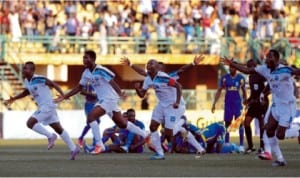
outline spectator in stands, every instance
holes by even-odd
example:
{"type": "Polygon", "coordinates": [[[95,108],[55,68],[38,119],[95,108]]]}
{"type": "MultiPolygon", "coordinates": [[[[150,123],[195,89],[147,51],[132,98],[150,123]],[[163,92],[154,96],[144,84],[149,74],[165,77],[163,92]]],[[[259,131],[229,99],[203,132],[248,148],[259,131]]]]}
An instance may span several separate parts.
{"type": "Polygon", "coordinates": [[[118,20],[116,15],[112,14],[112,13],[109,9],[108,11],[104,13],[104,19],[105,23],[107,26],[108,31],[112,30],[114,23],[115,25],[118,24],[118,20]]]}
{"type": "Polygon", "coordinates": [[[284,0],[275,0],[271,1],[272,3],[272,10],[271,14],[272,12],[272,17],[278,19],[280,15],[280,13],[283,9],[284,11],[284,0]]]}
{"type": "Polygon", "coordinates": [[[239,15],[240,19],[242,17],[248,17],[250,14],[250,6],[251,0],[241,0],[240,2],[239,15]]]}
{"type": "Polygon", "coordinates": [[[18,7],[16,6],[14,6],[14,9],[10,11],[10,14],[8,15],[10,27],[10,31],[12,36],[12,41],[14,42],[18,42],[22,36],[22,35],[19,19],[18,7]]]}
{"type": "Polygon", "coordinates": [[[197,23],[197,22],[200,23],[200,20],[202,16],[201,14],[202,12],[200,8],[199,4],[195,4],[193,7],[191,14],[192,17],[194,22],[197,23]]]}
{"type": "Polygon", "coordinates": [[[251,27],[250,25],[252,24],[252,18],[247,15],[239,18],[239,22],[237,30],[239,36],[245,37],[251,27]]]}
{"type": "Polygon", "coordinates": [[[66,30],[66,36],[67,34],[70,38],[71,36],[70,44],[71,42],[71,46],[73,49],[74,52],[75,50],[75,38],[74,38],[77,34],[78,36],[79,28],[80,24],[77,18],[75,13],[69,13],[66,23],[65,22],[64,26],[66,30]]]}
{"type": "Polygon", "coordinates": [[[159,22],[155,24],[156,28],[157,37],[157,41],[158,45],[157,44],[158,49],[158,53],[167,53],[169,51],[168,47],[169,49],[168,40],[165,38],[167,37],[166,30],[168,25],[163,17],[164,16],[160,16],[159,18],[158,16],[157,22],[159,22]]]}
{"type": "Polygon", "coordinates": [[[158,0],[157,7],[156,5],[156,10],[158,14],[162,15],[166,14],[169,8],[169,1],[163,0],[158,0]]]}
{"type": "Polygon", "coordinates": [[[80,51],[84,51],[86,47],[86,44],[88,40],[92,35],[93,31],[93,27],[91,21],[92,20],[88,20],[88,22],[85,16],[83,19],[83,21],[80,25],[80,32],[82,39],[83,40],[79,43],[83,43],[80,46],[80,51]],[[83,50],[81,49],[82,47],[83,49],[83,50]]]}
{"type": "Polygon", "coordinates": [[[51,42],[50,46],[48,50],[50,51],[48,52],[54,52],[58,50],[61,51],[62,49],[60,47],[61,36],[60,36],[62,32],[62,28],[63,28],[61,24],[59,23],[61,22],[57,22],[57,23],[54,28],[54,36],[51,42]]]}
{"type": "Polygon", "coordinates": [[[102,55],[106,55],[108,51],[107,40],[107,31],[106,26],[104,21],[103,20],[100,24],[99,29],[100,45],[101,51],[100,49],[100,54],[102,55]]]}
{"type": "Polygon", "coordinates": [[[70,1],[65,1],[66,5],[65,6],[64,11],[67,17],[68,16],[71,14],[75,14],[76,12],[76,2],[70,1]]]}
{"type": "Polygon", "coordinates": [[[285,13],[284,11],[280,11],[279,18],[278,16],[279,23],[278,28],[277,26],[276,32],[282,33],[282,36],[285,37],[286,37],[286,28],[288,24],[288,18],[287,18],[285,13]]]}
{"type": "Polygon", "coordinates": [[[247,53],[250,53],[251,57],[257,64],[261,64],[261,56],[263,49],[264,44],[257,38],[256,24],[254,23],[253,22],[253,27],[250,33],[250,38],[247,43],[247,53]]]}
{"type": "Polygon", "coordinates": [[[204,38],[209,38],[211,34],[211,27],[210,29],[211,25],[211,20],[209,16],[208,15],[204,15],[203,20],[202,18],[202,22],[203,34],[204,38]]]}
{"type": "Polygon", "coordinates": [[[4,9],[1,9],[0,12],[0,34],[7,34],[9,31],[9,24],[8,11],[4,9]]]}
{"type": "Polygon", "coordinates": [[[148,18],[149,17],[145,16],[142,18],[142,22],[140,28],[142,40],[141,40],[138,49],[139,47],[138,52],[139,53],[145,53],[146,51],[147,46],[151,36],[149,27],[148,18]]]}
{"type": "Polygon", "coordinates": [[[56,15],[54,15],[52,10],[48,10],[50,11],[46,12],[44,20],[45,32],[45,36],[53,36],[55,34],[54,30],[56,19],[56,15]]]}

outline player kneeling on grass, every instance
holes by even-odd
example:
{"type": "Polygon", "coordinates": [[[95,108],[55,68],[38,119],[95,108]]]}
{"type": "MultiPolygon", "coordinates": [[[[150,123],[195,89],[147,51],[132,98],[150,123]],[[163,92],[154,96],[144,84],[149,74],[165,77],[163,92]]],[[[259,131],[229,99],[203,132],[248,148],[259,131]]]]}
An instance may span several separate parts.
{"type": "MultiPolygon", "coordinates": [[[[114,127],[106,129],[103,134],[103,138],[102,139],[103,143],[106,143],[110,138],[113,144],[105,145],[105,152],[117,152],[122,153],[126,152],[133,153],[139,153],[143,152],[143,145],[145,142],[144,138],[138,135],[131,132],[127,129],[122,129],[116,126],[114,126],[114,127]]],[[[135,119],[135,110],[133,109],[128,109],[127,111],[123,113],[123,117],[126,118],[135,125],[144,130],[145,128],[144,124],[142,122],[135,119]]],[[[94,148],[87,145],[85,147],[85,152],[90,152],[94,148]]]]}

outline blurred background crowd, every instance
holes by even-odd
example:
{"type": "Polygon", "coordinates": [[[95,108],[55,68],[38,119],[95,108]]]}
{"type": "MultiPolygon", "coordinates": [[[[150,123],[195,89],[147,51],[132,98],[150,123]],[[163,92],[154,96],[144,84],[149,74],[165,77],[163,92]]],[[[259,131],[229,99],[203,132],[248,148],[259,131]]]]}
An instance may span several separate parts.
{"type": "Polygon", "coordinates": [[[185,0],[181,1],[175,0],[143,0],[137,1],[127,0],[75,1],[53,0],[44,1],[40,0],[29,0],[27,1],[0,1],[0,7],[1,11],[0,16],[0,30],[1,34],[10,34],[16,40],[23,35],[27,35],[31,36],[38,35],[54,35],[58,33],[61,35],[90,37],[94,35],[102,36],[143,36],[145,39],[184,36],[188,41],[198,37],[203,37],[207,38],[224,36],[243,36],[248,35],[259,38],[271,37],[277,32],[281,32],[283,36],[294,36],[299,37],[299,32],[295,27],[288,35],[286,32],[290,24],[300,23],[299,10],[300,12],[300,1],[268,0],[259,1],[245,0],[232,0],[228,1],[222,0],[185,0]]]}

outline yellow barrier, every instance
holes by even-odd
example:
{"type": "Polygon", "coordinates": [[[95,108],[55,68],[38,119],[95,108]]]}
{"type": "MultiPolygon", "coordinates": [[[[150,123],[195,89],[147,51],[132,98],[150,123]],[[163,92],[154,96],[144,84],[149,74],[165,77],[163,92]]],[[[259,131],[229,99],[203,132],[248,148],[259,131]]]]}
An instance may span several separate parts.
{"type": "MultiPolygon", "coordinates": [[[[55,53],[53,54],[49,53],[43,54],[34,54],[27,53],[21,54],[22,58],[22,61],[33,61],[37,64],[42,64],[47,65],[45,64],[59,65],[63,64],[70,65],[82,65],[82,58],[83,54],[59,54],[55,53]]],[[[145,64],[150,59],[156,59],[167,64],[187,64],[192,62],[195,54],[128,54],[127,57],[129,57],[133,64],[145,64]]],[[[106,55],[104,56],[98,55],[97,59],[97,63],[105,65],[109,64],[110,65],[116,65],[120,64],[120,58],[125,55],[119,54],[121,55],[106,55]]],[[[207,55],[204,60],[201,64],[206,65],[219,65],[219,57],[214,55],[207,55]]],[[[15,64],[18,62],[9,57],[5,60],[11,64],[15,64]]]]}

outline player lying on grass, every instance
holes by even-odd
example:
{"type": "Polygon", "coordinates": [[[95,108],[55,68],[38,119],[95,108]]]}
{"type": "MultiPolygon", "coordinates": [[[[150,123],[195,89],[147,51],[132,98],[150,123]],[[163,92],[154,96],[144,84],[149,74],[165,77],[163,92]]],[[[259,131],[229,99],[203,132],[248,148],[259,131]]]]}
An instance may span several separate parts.
{"type": "MultiPolygon", "coordinates": [[[[186,132],[178,132],[175,136],[175,142],[173,142],[174,146],[174,151],[177,153],[196,153],[197,149],[187,141],[187,135],[188,131],[193,134],[197,140],[199,144],[200,144],[205,148],[207,153],[235,153],[233,152],[239,153],[240,151],[239,147],[236,144],[232,143],[224,143],[225,128],[223,124],[219,123],[215,123],[211,124],[203,129],[200,129],[196,126],[190,123],[189,123],[184,122],[183,126],[186,130],[186,132]]],[[[165,151],[169,151],[171,150],[169,144],[167,147],[166,145],[162,147],[165,148],[165,151]]],[[[164,135],[163,129],[162,130],[162,139],[164,135]]],[[[155,151],[150,147],[149,149],[153,151],[155,151]]],[[[184,119],[182,120],[186,120],[185,116],[184,119]]]]}

